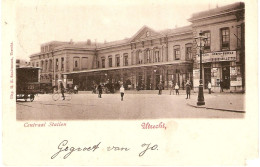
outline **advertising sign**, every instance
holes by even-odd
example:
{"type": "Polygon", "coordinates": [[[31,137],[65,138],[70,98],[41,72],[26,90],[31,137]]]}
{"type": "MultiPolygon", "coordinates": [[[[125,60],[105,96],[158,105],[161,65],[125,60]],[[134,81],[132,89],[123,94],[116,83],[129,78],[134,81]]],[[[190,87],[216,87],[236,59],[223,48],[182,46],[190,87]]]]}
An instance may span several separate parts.
{"type": "MultiPolygon", "coordinates": [[[[214,62],[229,61],[235,61],[236,59],[236,51],[227,51],[223,52],[218,52],[206,53],[202,54],[202,63],[214,62]]],[[[200,58],[198,54],[197,57],[197,62],[200,63],[200,58]]]]}
{"type": "Polygon", "coordinates": [[[199,80],[200,76],[199,78],[200,72],[200,70],[198,69],[194,69],[193,72],[193,86],[195,87],[199,87],[199,80]]]}
{"type": "Polygon", "coordinates": [[[73,79],[67,79],[67,84],[73,84],[73,79]]]}

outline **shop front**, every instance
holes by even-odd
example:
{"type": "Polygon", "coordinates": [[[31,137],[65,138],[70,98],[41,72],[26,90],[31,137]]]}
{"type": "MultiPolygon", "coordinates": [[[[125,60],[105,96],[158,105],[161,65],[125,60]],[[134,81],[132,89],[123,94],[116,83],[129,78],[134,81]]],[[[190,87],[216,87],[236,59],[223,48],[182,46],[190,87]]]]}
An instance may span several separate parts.
{"type": "MultiPolygon", "coordinates": [[[[208,89],[208,83],[210,82],[212,86],[212,91],[215,92],[220,92],[221,88],[225,91],[242,91],[242,83],[241,64],[239,63],[239,59],[236,58],[239,57],[238,53],[235,51],[227,51],[225,52],[217,52],[207,53],[202,55],[202,70],[203,68],[202,74],[204,89],[208,89]]],[[[194,69],[193,71],[194,83],[195,81],[194,86],[197,88],[199,84],[199,69],[194,69]]],[[[199,62],[199,57],[197,57],[197,61],[199,62]]]]}

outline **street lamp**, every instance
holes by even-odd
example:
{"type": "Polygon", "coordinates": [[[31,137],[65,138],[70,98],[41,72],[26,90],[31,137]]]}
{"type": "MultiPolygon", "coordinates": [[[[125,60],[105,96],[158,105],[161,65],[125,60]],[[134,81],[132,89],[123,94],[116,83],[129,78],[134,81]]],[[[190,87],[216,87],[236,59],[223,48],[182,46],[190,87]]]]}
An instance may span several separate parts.
{"type": "Polygon", "coordinates": [[[199,47],[200,52],[199,50],[200,64],[200,73],[199,88],[198,98],[197,105],[205,105],[203,90],[202,72],[202,49],[204,46],[207,40],[208,39],[204,36],[203,36],[202,32],[200,32],[198,37],[195,37],[195,42],[196,40],[197,47],[199,47]]]}

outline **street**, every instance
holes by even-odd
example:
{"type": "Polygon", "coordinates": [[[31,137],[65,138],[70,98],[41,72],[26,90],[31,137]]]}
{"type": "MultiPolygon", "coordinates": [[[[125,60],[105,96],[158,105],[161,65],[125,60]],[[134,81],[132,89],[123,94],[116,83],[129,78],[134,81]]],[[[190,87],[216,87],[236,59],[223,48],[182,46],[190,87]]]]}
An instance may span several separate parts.
{"type": "MultiPolygon", "coordinates": [[[[215,110],[216,109],[197,108],[187,105],[187,103],[193,101],[195,102],[197,98],[197,94],[192,94],[190,99],[184,99],[187,97],[183,94],[177,95],[170,95],[166,93],[161,95],[155,94],[132,94],[125,92],[124,101],[120,101],[120,94],[104,94],[99,99],[97,94],[73,94],[70,101],[60,99],[57,101],[53,101],[51,94],[38,94],[33,102],[17,101],[17,120],[104,120],[102,119],[114,120],[156,119],[179,118],[243,118],[246,113],[215,110]]],[[[216,104],[218,100],[216,99],[224,99],[221,102],[237,97],[237,99],[244,99],[244,95],[216,94],[204,94],[206,103],[212,103],[216,104]]],[[[232,104],[234,102],[228,102],[228,104],[232,104]]],[[[239,104],[244,103],[238,101],[239,104]]]]}

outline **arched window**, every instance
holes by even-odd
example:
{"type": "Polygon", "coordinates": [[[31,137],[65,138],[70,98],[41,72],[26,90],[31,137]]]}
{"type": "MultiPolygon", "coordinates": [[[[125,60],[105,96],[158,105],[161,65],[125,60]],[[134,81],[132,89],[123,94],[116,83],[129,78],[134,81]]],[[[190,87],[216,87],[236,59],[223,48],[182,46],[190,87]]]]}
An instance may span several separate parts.
{"type": "Polygon", "coordinates": [[[155,48],[154,51],[154,62],[160,62],[160,60],[159,49],[155,48]]]}
{"type": "Polygon", "coordinates": [[[123,56],[123,60],[124,66],[128,66],[128,53],[124,53],[123,56]]]}
{"type": "Polygon", "coordinates": [[[181,45],[175,45],[173,48],[173,60],[180,60],[181,59],[180,46],[181,45]]]}

